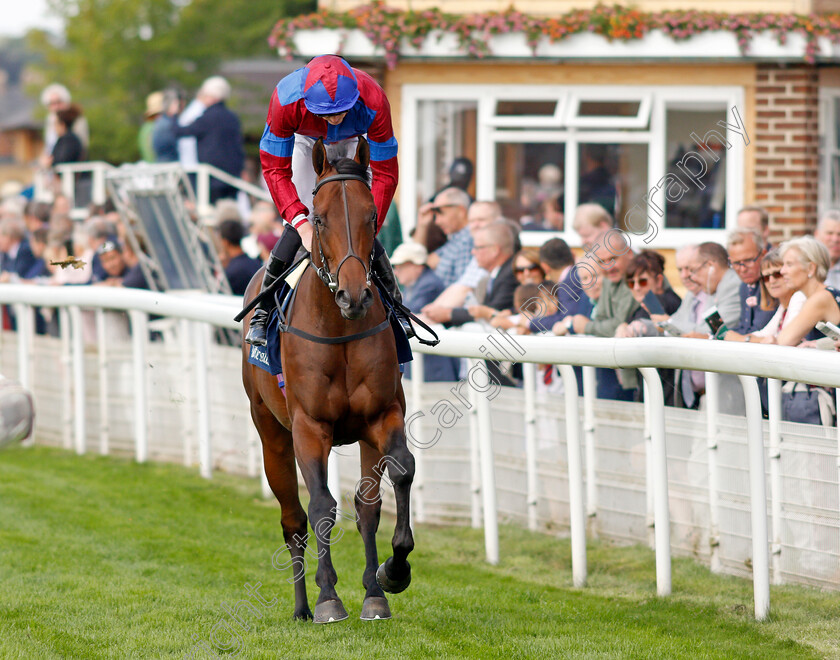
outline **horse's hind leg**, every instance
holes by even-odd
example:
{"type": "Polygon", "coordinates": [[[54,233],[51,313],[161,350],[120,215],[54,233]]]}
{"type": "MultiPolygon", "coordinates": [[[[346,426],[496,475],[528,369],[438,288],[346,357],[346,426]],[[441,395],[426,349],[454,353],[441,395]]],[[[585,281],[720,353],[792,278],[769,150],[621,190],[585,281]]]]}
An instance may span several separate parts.
{"type": "Polygon", "coordinates": [[[414,547],[414,542],[410,524],[410,492],[415,470],[414,458],[407,448],[402,410],[396,405],[384,418],[371,429],[371,438],[378,445],[383,456],[378,465],[378,473],[382,474],[387,465],[390,480],[393,484],[395,493],[397,518],[392,543],[393,555],[380,566],[376,574],[377,583],[388,593],[399,593],[409,586],[411,579],[411,570],[407,557],[414,547]]]}
{"type": "MultiPolygon", "coordinates": [[[[251,404],[251,415],[262,441],[265,471],[268,482],[281,507],[281,516],[284,538],[291,557],[291,566],[293,573],[289,580],[295,584],[295,600],[294,619],[313,619],[308,603],[305,581],[306,563],[304,555],[307,533],[307,517],[298,497],[298,486],[293,444],[291,433],[283,427],[270,411],[263,405],[251,404]]],[[[272,564],[277,565],[273,559],[272,564]]]]}
{"type": "Polygon", "coordinates": [[[360,448],[362,478],[355,494],[355,503],[357,527],[364,542],[366,563],[363,579],[363,584],[366,590],[362,611],[360,618],[366,620],[389,619],[391,615],[387,600],[383,591],[376,579],[376,572],[378,568],[378,556],[376,544],[376,534],[378,529],[382,504],[380,494],[381,468],[379,464],[382,457],[379,451],[361,441],[360,448]]]}
{"type": "Polygon", "coordinates": [[[298,412],[293,423],[293,432],[296,456],[310,495],[309,516],[316,539],[318,551],[318,568],[316,574],[316,583],[321,589],[314,611],[314,621],[319,624],[340,621],[347,618],[347,613],[335,590],[337,576],[331,560],[330,546],[332,541],[331,533],[335,523],[337,502],[330,493],[327,484],[327,463],[332,444],[333,429],[311,419],[298,412]]]}

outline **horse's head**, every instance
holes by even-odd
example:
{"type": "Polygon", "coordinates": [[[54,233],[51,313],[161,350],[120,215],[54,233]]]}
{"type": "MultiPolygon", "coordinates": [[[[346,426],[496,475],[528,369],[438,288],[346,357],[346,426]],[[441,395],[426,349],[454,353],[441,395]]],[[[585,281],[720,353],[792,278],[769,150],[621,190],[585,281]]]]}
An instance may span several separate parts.
{"type": "Polygon", "coordinates": [[[313,165],[318,178],[313,199],[313,217],[314,233],[312,245],[312,258],[320,277],[335,294],[335,300],[345,319],[358,319],[363,318],[375,298],[371,286],[371,265],[377,218],[375,205],[368,181],[369,147],[366,139],[360,136],[355,159],[343,158],[333,162],[328,161],[323,141],[319,139],[313,147],[313,165]]]}

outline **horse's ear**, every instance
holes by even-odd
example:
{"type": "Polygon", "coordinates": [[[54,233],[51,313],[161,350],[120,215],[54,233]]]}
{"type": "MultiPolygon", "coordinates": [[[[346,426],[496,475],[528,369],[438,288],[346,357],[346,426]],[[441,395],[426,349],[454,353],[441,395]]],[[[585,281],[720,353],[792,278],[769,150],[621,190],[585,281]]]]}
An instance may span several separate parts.
{"type": "Polygon", "coordinates": [[[370,148],[368,142],[364,136],[359,136],[355,160],[366,168],[369,166],[370,158],[370,148]]]}
{"type": "Polygon", "coordinates": [[[322,177],[328,166],[326,151],[323,140],[323,138],[319,138],[313,147],[312,152],[312,159],[314,171],[319,178],[322,177]]]}

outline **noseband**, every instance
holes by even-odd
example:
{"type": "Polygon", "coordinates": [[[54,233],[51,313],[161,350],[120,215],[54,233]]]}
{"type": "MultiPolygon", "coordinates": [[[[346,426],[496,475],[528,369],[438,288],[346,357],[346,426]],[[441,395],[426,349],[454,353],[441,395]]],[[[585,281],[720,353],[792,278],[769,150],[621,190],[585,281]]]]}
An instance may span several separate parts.
{"type": "MultiPolygon", "coordinates": [[[[365,271],[367,287],[371,285],[373,253],[373,247],[367,265],[355,252],[353,245],[350,227],[348,202],[345,182],[349,180],[361,181],[370,189],[368,182],[365,178],[354,174],[337,174],[323,179],[318,182],[313,190],[313,199],[323,185],[333,182],[341,182],[343,203],[345,214],[345,225],[347,232],[348,252],[339,263],[335,273],[330,272],[322,247],[320,236],[320,222],[314,222],[315,235],[321,263],[321,267],[315,267],[316,272],[324,284],[334,293],[338,287],[338,280],[340,269],[348,259],[352,258],[358,260],[365,271]]],[[[374,223],[377,218],[374,214],[374,223]]]]}

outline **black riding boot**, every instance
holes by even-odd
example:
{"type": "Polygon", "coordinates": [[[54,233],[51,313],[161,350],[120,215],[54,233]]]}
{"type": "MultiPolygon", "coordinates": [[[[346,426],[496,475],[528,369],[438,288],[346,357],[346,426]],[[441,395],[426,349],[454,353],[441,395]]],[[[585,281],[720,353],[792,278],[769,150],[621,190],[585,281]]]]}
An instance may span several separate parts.
{"type": "MultiPolygon", "coordinates": [[[[249,344],[260,346],[265,346],[267,342],[266,330],[271,304],[271,298],[266,298],[260,301],[255,309],[249,325],[249,330],[245,340],[249,344]]],[[[261,291],[271,286],[284,271],[288,268],[288,264],[277,257],[272,253],[269,257],[264,273],[261,291]]]]}
{"type": "MultiPolygon", "coordinates": [[[[301,245],[301,238],[297,231],[291,226],[287,226],[273,248],[268,260],[264,273],[261,291],[263,291],[275,282],[293,262],[296,254],[301,245]]],[[[266,299],[258,304],[251,319],[248,332],[245,341],[250,344],[260,346],[266,346],[266,329],[271,306],[270,299],[266,299]]]]}
{"type": "MultiPolygon", "coordinates": [[[[391,263],[386,253],[377,240],[377,249],[372,264],[372,270],[391,297],[398,303],[402,303],[402,295],[396,280],[391,263]]],[[[410,320],[399,308],[395,307],[393,312],[406,334],[410,338],[416,336],[416,334],[410,320]]]]}

